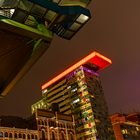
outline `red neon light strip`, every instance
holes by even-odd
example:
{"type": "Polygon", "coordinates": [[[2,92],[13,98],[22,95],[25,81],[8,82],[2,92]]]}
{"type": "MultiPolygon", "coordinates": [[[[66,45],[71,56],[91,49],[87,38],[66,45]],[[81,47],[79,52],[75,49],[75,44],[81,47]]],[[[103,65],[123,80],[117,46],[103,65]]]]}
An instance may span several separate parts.
{"type": "MultiPolygon", "coordinates": [[[[111,60],[104,56],[100,54],[95,51],[93,52],[84,58],[80,60],[80,61],[70,67],[60,74],[48,82],[43,85],[42,86],[41,88],[42,90],[46,88],[57,81],[65,76],[77,68],[89,61],[90,62],[92,62],[92,59],[94,59],[94,57],[98,57],[101,61],[102,60],[104,61],[102,63],[106,64],[101,67],[99,64],[100,69],[104,68],[112,63],[111,60]]],[[[97,64],[96,64],[97,66],[99,65],[97,64]]],[[[93,62],[94,64],[94,61],[93,62]]]]}

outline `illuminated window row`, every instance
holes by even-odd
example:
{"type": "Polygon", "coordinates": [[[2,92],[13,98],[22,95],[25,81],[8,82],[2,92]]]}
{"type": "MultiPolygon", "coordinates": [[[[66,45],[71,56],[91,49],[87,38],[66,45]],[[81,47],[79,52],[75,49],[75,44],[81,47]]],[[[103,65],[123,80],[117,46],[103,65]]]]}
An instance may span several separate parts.
{"type": "Polygon", "coordinates": [[[47,94],[47,98],[51,98],[60,92],[64,90],[67,86],[65,85],[61,87],[59,87],[59,88],[54,90],[51,92],[47,94]]]}
{"type": "Polygon", "coordinates": [[[67,93],[67,87],[66,89],[61,91],[61,92],[58,93],[54,96],[50,98],[47,98],[48,102],[51,102],[58,99],[59,98],[67,97],[68,96],[67,93]]]}

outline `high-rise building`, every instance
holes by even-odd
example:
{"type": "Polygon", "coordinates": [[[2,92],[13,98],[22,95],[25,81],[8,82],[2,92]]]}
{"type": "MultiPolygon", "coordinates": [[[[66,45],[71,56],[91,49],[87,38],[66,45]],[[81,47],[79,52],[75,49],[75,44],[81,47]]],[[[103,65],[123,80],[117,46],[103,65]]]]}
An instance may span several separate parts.
{"type": "Polygon", "coordinates": [[[124,114],[116,113],[118,114],[114,114],[110,116],[110,117],[112,124],[116,140],[139,140],[140,138],[140,115],[139,113],[135,113],[129,114],[128,115],[124,114]]]}
{"type": "MultiPolygon", "coordinates": [[[[111,64],[111,60],[100,54],[96,52],[93,52],[69,68],[42,86],[42,99],[40,102],[40,108],[41,106],[41,102],[46,100],[46,104],[48,105],[48,109],[53,103],[58,103],[60,110],[60,112],[66,114],[71,114],[74,116],[77,140],[112,140],[114,139],[110,121],[109,122],[108,116],[108,112],[107,105],[105,100],[103,91],[100,78],[98,71],[110,65],[111,64]]],[[[32,104],[32,112],[34,112],[39,106],[38,104],[34,104],[33,106],[32,104]]]]}

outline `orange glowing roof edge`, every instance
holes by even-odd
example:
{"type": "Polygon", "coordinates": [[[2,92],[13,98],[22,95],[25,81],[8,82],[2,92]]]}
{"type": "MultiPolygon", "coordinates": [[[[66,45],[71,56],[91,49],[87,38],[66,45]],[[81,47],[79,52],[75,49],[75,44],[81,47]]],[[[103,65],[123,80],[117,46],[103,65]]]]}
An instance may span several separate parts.
{"type": "Polygon", "coordinates": [[[46,88],[57,81],[65,76],[77,68],[84,64],[95,56],[97,56],[103,59],[109,63],[111,64],[112,62],[110,59],[102,55],[95,51],[91,53],[90,54],[79,61],[75,64],[70,67],[60,74],[59,75],[55,77],[51,80],[43,85],[42,86],[41,88],[42,90],[46,88]]]}

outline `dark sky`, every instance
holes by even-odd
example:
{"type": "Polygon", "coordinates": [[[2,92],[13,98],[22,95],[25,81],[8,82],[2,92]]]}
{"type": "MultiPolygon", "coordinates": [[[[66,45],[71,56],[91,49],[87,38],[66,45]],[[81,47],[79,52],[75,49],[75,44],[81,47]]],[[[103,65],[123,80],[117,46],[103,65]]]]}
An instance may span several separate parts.
{"type": "Polygon", "coordinates": [[[60,38],[56,36],[55,37],[49,49],[45,54],[32,68],[25,76],[13,89],[9,95],[0,101],[0,115],[17,115],[25,117],[30,115],[30,106],[39,99],[41,98],[41,93],[40,86],[52,77],[60,73],[66,68],[81,58],[85,56],[91,52],[95,50],[108,57],[112,59],[113,63],[111,66],[101,71],[100,72],[101,77],[105,95],[108,105],[110,114],[117,112],[127,112],[140,111],[140,45],[140,7],[139,9],[140,1],[138,0],[94,0],[90,5],[91,12],[93,17],[76,35],[72,40],[68,41],[60,38]]]}

